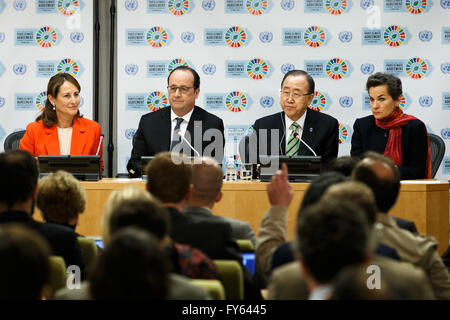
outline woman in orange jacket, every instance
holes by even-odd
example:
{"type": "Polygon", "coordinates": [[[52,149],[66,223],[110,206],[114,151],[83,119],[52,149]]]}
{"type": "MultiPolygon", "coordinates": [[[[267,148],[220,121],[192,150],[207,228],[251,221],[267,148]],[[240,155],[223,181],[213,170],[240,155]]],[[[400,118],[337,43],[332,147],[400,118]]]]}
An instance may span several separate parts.
{"type": "Polygon", "coordinates": [[[43,112],[39,115],[35,121],[27,125],[26,132],[20,142],[19,149],[25,150],[37,157],[41,155],[100,155],[102,172],[104,168],[102,157],[102,149],[103,145],[101,137],[101,127],[97,122],[83,118],[79,111],[80,97],[81,86],[74,77],[66,73],[60,73],[53,76],[49,81],[47,89],[47,98],[43,112]]]}

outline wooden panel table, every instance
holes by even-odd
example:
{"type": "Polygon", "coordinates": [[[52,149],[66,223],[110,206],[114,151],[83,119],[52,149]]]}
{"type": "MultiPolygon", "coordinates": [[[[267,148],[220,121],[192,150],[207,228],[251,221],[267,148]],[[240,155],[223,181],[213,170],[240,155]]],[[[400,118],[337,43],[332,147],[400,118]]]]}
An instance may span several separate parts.
{"type": "MultiPolygon", "coordinates": [[[[415,181],[402,181],[399,199],[392,212],[396,216],[414,221],[420,233],[434,236],[439,242],[439,252],[441,253],[447,249],[449,241],[449,185],[448,181],[432,180],[419,180],[415,181]]],[[[249,222],[256,234],[265,212],[270,206],[266,193],[266,183],[256,181],[246,182],[224,182],[222,190],[224,194],[222,201],[214,206],[214,214],[230,217],[249,222]]],[[[104,179],[97,182],[81,182],[87,191],[87,203],[86,212],[81,215],[77,230],[81,235],[101,235],[101,219],[104,203],[111,192],[129,185],[133,185],[140,188],[145,188],[145,183],[137,179],[104,179]]],[[[288,225],[288,239],[294,239],[297,211],[309,183],[293,183],[294,198],[289,210],[288,225]]]]}

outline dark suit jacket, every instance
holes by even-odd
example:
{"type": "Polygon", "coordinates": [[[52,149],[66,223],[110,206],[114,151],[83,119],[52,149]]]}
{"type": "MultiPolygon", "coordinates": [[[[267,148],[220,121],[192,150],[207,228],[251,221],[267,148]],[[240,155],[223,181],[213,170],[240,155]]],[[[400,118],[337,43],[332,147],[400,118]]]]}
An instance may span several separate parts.
{"type": "MultiPolygon", "coordinates": [[[[133,147],[130,159],[127,165],[127,170],[130,171],[131,169],[135,171],[134,177],[141,175],[141,156],[152,156],[163,151],[169,151],[172,136],[170,120],[171,111],[170,107],[166,107],[154,112],[146,114],[142,116],[137,130],[133,139],[133,147]]],[[[216,150],[211,155],[220,163],[222,163],[224,142],[224,127],[222,119],[212,114],[197,106],[195,106],[187,127],[186,136],[189,132],[190,138],[186,137],[194,148],[200,153],[210,156],[212,146],[208,147],[212,142],[221,142],[221,150],[216,150]],[[216,129],[220,131],[222,136],[220,141],[216,141],[216,139],[208,140],[204,140],[204,133],[209,129],[216,129]],[[200,120],[201,124],[195,122],[199,122],[200,120]]],[[[189,146],[183,144],[183,150],[189,150],[191,156],[196,156],[189,146]]]]}
{"type": "Polygon", "coordinates": [[[170,236],[174,241],[183,244],[188,244],[201,250],[212,259],[229,259],[236,260],[241,263],[242,259],[239,252],[239,248],[232,236],[231,226],[226,222],[215,216],[211,216],[207,218],[191,215],[184,214],[173,208],[167,208],[170,214],[171,231],[170,236]]]}
{"type": "MultiPolygon", "coordinates": [[[[426,162],[428,150],[428,137],[426,128],[423,122],[419,120],[412,120],[406,125],[402,127],[402,147],[403,165],[398,166],[402,179],[421,179],[425,178],[426,162]]],[[[389,131],[376,126],[375,119],[372,115],[366,117],[357,119],[354,124],[354,130],[351,143],[351,156],[361,156],[367,151],[374,151],[383,154],[388,140],[389,131]]]]}
{"type": "MultiPolygon", "coordinates": [[[[322,163],[326,165],[331,160],[337,157],[339,144],[339,125],[337,120],[330,116],[311,109],[307,108],[303,132],[301,138],[315,151],[318,156],[322,156],[322,163]]],[[[255,120],[254,128],[254,132],[257,136],[257,140],[258,156],[263,155],[286,155],[286,139],[285,116],[285,112],[281,112],[255,120]],[[263,139],[261,129],[267,129],[267,139],[265,139],[267,147],[267,153],[260,149],[260,144],[259,139],[263,139]],[[276,142],[276,150],[271,150],[271,137],[270,130],[278,130],[278,139],[276,142]]],[[[299,155],[313,155],[313,153],[301,142],[299,150],[299,155]]]]}
{"type": "Polygon", "coordinates": [[[212,259],[225,259],[238,261],[241,266],[243,272],[244,288],[244,299],[249,300],[260,300],[261,296],[260,291],[255,279],[251,274],[247,268],[243,266],[241,255],[239,251],[239,247],[233,238],[230,224],[219,217],[214,216],[204,217],[184,214],[173,208],[167,208],[170,214],[171,228],[170,237],[175,241],[179,243],[189,244],[193,247],[200,249],[212,259]]]}
{"type": "Polygon", "coordinates": [[[35,221],[29,213],[18,211],[0,212],[0,224],[9,223],[19,223],[31,228],[40,234],[46,239],[53,250],[52,254],[63,257],[66,263],[67,267],[71,265],[78,265],[83,274],[85,270],[85,266],[80,246],[74,231],[67,227],[51,223],[44,223],[35,221]]]}

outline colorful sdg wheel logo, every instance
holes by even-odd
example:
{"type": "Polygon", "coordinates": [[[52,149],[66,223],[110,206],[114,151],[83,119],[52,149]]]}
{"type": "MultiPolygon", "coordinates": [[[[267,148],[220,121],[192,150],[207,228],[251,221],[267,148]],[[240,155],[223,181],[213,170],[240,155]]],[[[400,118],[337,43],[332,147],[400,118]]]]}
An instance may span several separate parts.
{"type": "Polygon", "coordinates": [[[246,109],[248,103],[247,98],[244,93],[238,91],[235,91],[231,92],[227,95],[225,103],[228,110],[235,113],[240,112],[246,109]]]}
{"type": "Polygon", "coordinates": [[[327,102],[325,95],[318,91],[315,91],[313,100],[309,106],[310,109],[317,111],[321,111],[326,108],[327,102]]]}
{"type": "Polygon", "coordinates": [[[57,41],[58,38],[57,33],[53,28],[47,26],[43,26],[45,27],[40,28],[36,34],[36,40],[38,44],[39,45],[44,48],[49,48],[53,46],[57,41]]]}
{"type": "Polygon", "coordinates": [[[76,13],[79,8],[79,1],[77,0],[58,0],[58,4],[57,5],[58,11],[65,15],[69,16],[74,14],[75,13],[76,13]]]}
{"type": "Polygon", "coordinates": [[[255,58],[248,63],[247,68],[247,72],[249,76],[253,79],[258,80],[263,79],[268,73],[269,68],[267,64],[264,60],[257,58],[255,58]]]}
{"type": "Polygon", "coordinates": [[[266,0],[247,0],[246,3],[246,7],[249,13],[253,15],[263,15],[266,10],[268,6],[268,1],[266,0]]]}
{"type": "Polygon", "coordinates": [[[243,46],[246,43],[247,39],[247,35],[245,31],[241,28],[237,26],[233,26],[228,29],[225,34],[225,40],[227,44],[231,47],[236,48],[243,46]]]}
{"type": "Polygon", "coordinates": [[[338,15],[344,13],[347,9],[348,7],[347,0],[326,0],[326,4],[325,5],[328,12],[333,15],[338,15]]]}
{"type": "Polygon", "coordinates": [[[427,74],[428,70],[428,66],[426,62],[422,59],[417,57],[413,58],[412,58],[407,62],[406,67],[406,72],[409,77],[413,79],[420,79],[424,77],[427,74]]]}
{"type": "Polygon", "coordinates": [[[147,97],[147,106],[150,111],[156,111],[167,106],[168,104],[168,100],[165,94],[159,91],[155,91],[150,93],[147,97]]]}
{"type": "Polygon", "coordinates": [[[45,102],[47,99],[47,95],[45,91],[44,91],[40,93],[39,93],[36,98],[35,101],[36,107],[40,110],[38,111],[43,111],[45,107],[45,102]]]}
{"type": "Polygon", "coordinates": [[[324,30],[317,26],[311,26],[305,31],[304,36],[304,42],[309,46],[314,48],[319,47],[324,43],[326,39],[326,35],[324,31],[324,30]]]}
{"type": "Polygon", "coordinates": [[[79,67],[77,63],[73,60],[69,58],[68,58],[61,60],[57,67],[57,72],[60,73],[68,73],[75,77],[76,77],[79,71],[79,67]]]}
{"type": "Polygon", "coordinates": [[[176,58],[169,63],[168,67],[168,71],[169,73],[177,67],[182,66],[188,66],[188,64],[185,60],[180,58],[176,58]]]}
{"type": "Polygon", "coordinates": [[[336,80],[344,78],[348,71],[348,67],[346,62],[343,60],[339,58],[333,58],[327,63],[326,68],[326,72],[328,76],[329,77],[336,80]]]}
{"type": "Polygon", "coordinates": [[[399,107],[401,110],[405,110],[404,109],[406,106],[406,99],[403,93],[400,97],[400,102],[399,107]]]}
{"type": "Polygon", "coordinates": [[[169,0],[168,3],[168,8],[170,12],[171,13],[176,16],[180,16],[185,14],[189,10],[189,6],[190,6],[189,0],[169,0]]]}
{"type": "Polygon", "coordinates": [[[346,126],[346,125],[339,123],[339,144],[341,144],[345,142],[348,139],[349,135],[349,131],[346,126]]]}
{"type": "Polygon", "coordinates": [[[396,47],[400,46],[404,42],[406,38],[406,34],[404,30],[400,26],[396,25],[392,25],[385,29],[384,34],[384,40],[386,44],[392,47],[396,47]]]}
{"type": "Polygon", "coordinates": [[[159,48],[165,46],[168,41],[168,34],[166,30],[158,26],[156,26],[152,28],[147,32],[146,39],[149,45],[155,48],[159,48]]]}
{"type": "Polygon", "coordinates": [[[428,3],[427,5],[427,0],[406,0],[405,4],[406,10],[412,14],[420,14],[426,10],[428,3]]]}

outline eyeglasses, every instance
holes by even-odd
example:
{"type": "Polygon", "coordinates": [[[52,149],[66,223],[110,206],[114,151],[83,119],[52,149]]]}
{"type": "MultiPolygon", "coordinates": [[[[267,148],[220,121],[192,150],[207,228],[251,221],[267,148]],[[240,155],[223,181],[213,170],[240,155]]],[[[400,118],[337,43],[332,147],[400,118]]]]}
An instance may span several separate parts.
{"type": "Polygon", "coordinates": [[[184,94],[188,93],[190,89],[194,88],[193,86],[189,87],[183,86],[177,87],[179,86],[168,86],[167,88],[169,93],[177,93],[175,92],[179,89],[182,94],[184,94]]]}
{"type": "Polygon", "coordinates": [[[295,92],[286,91],[284,90],[280,90],[281,96],[284,98],[290,98],[292,95],[292,97],[294,100],[298,100],[305,96],[311,95],[311,93],[307,93],[303,94],[295,92]]]}

